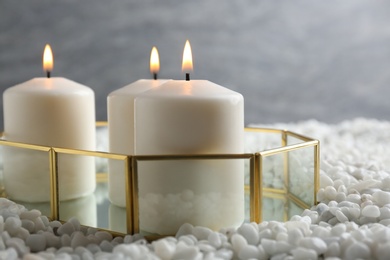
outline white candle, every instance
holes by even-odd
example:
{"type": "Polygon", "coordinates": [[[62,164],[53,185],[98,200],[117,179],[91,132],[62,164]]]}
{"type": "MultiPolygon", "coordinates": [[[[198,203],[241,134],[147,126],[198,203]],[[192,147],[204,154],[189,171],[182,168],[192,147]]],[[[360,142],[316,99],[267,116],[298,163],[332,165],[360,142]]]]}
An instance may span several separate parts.
{"type": "MultiPolygon", "coordinates": [[[[64,78],[36,78],[7,89],[3,94],[4,118],[4,135],[6,140],[47,146],[89,150],[95,150],[95,108],[94,93],[90,88],[64,78]]],[[[49,167],[47,154],[24,149],[7,147],[4,152],[4,181],[7,194],[12,199],[31,202],[41,202],[50,200],[49,167]]],[[[95,188],[95,166],[93,157],[60,155],[58,159],[60,200],[64,200],[76,198],[92,193],[95,188]]]]}
{"type": "MultiPolygon", "coordinates": [[[[238,154],[244,152],[244,112],[242,95],[206,80],[193,80],[189,81],[171,81],[138,95],[135,101],[135,155],[200,154],[238,154]]],[[[140,227],[143,231],[165,235],[174,234],[183,223],[188,222],[194,225],[206,226],[215,230],[225,227],[240,225],[244,219],[244,164],[242,160],[192,160],[188,161],[165,161],[139,162],[140,227]]]]}
{"type": "MultiPolygon", "coordinates": [[[[110,93],[107,100],[108,106],[108,119],[109,141],[109,151],[113,153],[125,154],[130,155],[134,155],[134,100],[139,94],[159,86],[168,80],[150,80],[142,79],[110,93]]],[[[116,205],[122,207],[126,207],[125,192],[125,180],[123,163],[115,161],[109,161],[109,197],[111,202],[116,205]]],[[[159,68],[159,62],[157,49],[153,48],[151,55],[151,60],[150,64],[151,68],[151,73],[156,76],[159,68]]]]}

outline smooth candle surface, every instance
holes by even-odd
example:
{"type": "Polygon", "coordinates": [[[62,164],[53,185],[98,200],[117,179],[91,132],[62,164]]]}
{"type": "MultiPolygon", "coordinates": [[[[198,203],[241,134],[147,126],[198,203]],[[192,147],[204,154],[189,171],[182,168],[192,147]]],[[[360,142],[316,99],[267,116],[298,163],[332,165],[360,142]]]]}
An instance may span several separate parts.
{"type": "MultiPolygon", "coordinates": [[[[242,95],[206,80],[194,80],[190,81],[171,81],[138,95],[135,101],[135,155],[198,154],[238,154],[244,152],[244,101],[242,95]]],[[[244,160],[235,160],[187,160],[139,162],[138,167],[139,188],[140,226],[142,231],[164,235],[173,235],[183,223],[189,222],[194,225],[204,226],[217,230],[223,227],[240,225],[244,219],[244,160]]]]}
{"type": "MultiPolygon", "coordinates": [[[[152,80],[142,79],[110,93],[107,100],[108,106],[108,116],[109,146],[109,152],[130,155],[134,155],[134,100],[139,94],[154,88],[168,81],[164,79],[158,80],[152,80]]],[[[125,180],[124,171],[125,171],[123,163],[112,160],[109,163],[109,198],[112,203],[121,207],[126,207],[125,192],[125,180]]]]}
{"type": "MultiPolygon", "coordinates": [[[[95,150],[96,144],[95,115],[95,106],[94,93],[90,88],[64,78],[35,78],[31,80],[7,89],[3,94],[4,118],[4,135],[6,140],[54,147],[59,147],[86,150],[95,150]]],[[[49,167],[46,153],[11,147],[4,147],[4,181],[7,194],[12,199],[31,202],[41,202],[50,200],[49,167]]],[[[90,194],[94,191],[96,183],[94,157],[67,155],[59,155],[58,159],[60,199],[64,200],[76,198],[90,194]]]]}

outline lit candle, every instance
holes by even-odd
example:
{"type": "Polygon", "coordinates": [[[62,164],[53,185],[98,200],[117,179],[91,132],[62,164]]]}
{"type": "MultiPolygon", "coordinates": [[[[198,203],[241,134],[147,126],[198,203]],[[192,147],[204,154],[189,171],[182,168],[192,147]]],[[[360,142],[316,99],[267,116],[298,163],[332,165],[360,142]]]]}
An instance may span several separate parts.
{"type": "MultiPolygon", "coordinates": [[[[190,51],[190,46],[187,41],[183,57],[183,70],[186,74],[186,80],[178,81],[170,81],[137,96],[135,104],[135,155],[200,154],[238,154],[244,152],[244,102],[242,95],[206,80],[190,80],[190,73],[192,66],[190,51]]],[[[140,227],[143,231],[165,235],[173,235],[182,224],[188,222],[194,225],[204,226],[217,230],[223,227],[238,226],[244,221],[244,164],[242,160],[180,160],[168,161],[139,162],[140,227]]]]}
{"type": "MultiPolygon", "coordinates": [[[[7,89],[3,94],[4,118],[4,135],[6,140],[55,147],[60,147],[87,150],[95,150],[95,109],[94,92],[90,88],[64,78],[49,78],[53,63],[50,48],[47,44],[44,54],[44,69],[48,78],[36,78],[7,89]]],[[[49,165],[47,154],[18,148],[4,147],[4,179],[6,191],[9,198],[21,201],[36,202],[41,202],[50,200],[49,165]]],[[[94,159],[80,156],[59,155],[58,162],[60,200],[76,198],[93,193],[95,187],[95,170],[94,159]]]]}
{"type": "MultiPolygon", "coordinates": [[[[152,48],[150,60],[150,71],[154,79],[152,80],[142,79],[110,93],[107,100],[108,106],[108,119],[109,141],[109,152],[116,153],[134,155],[134,104],[136,96],[144,92],[157,87],[168,81],[165,79],[156,79],[160,68],[158,52],[156,47],[152,48]]],[[[110,161],[109,164],[109,197],[111,202],[117,206],[126,207],[125,193],[124,170],[122,162],[110,161]]]]}

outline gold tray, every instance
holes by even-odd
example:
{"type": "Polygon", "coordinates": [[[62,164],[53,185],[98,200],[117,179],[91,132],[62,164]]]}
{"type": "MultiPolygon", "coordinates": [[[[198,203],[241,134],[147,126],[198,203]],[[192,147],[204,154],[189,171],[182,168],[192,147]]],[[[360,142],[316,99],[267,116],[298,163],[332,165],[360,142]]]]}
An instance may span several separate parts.
{"type": "MultiPolygon", "coordinates": [[[[134,156],[110,153],[103,151],[89,151],[34,145],[0,140],[0,150],[7,146],[30,150],[46,154],[50,165],[48,175],[50,179],[50,196],[47,203],[35,203],[17,202],[29,209],[38,209],[52,220],[66,221],[70,218],[75,216],[79,219],[82,225],[108,231],[115,235],[142,233],[139,226],[138,174],[137,166],[140,161],[179,160],[244,160],[246,165],[245,184],[246,212],[245,217],[246,221],[259,222],[266,220],[286,221],[294,215],[302,213],[302,209],[308,208],[317,203],[316,194],[319,188],[319,158],[320,146],[319,141],[290,131],[285,130],[262,128],[245,128],[245,153],[241,154],[186,155],[146,156],[134,156]],[[97,171],[96,175],[97,187],[93,194],[77,199],[65,201],[59,201],[59,193],[58,172],[62,169],[58,169],[58,157],[66,155],[95,157],[97,171]],[[107,167],[109,159],[122,162],[125,170],[126,196],[126,208],[121,208],[111,204],[108,198],[107,167]]],[[[97,128],[102,131],[106,130],[107,122],[97,122],[97,128]]],[[[2,184],[2,197],[7,197],[7,193],[2,184]]],[[[150,240],[159,237],[151,234],[146,234],[150,240]]],[[[4,169],[1,167],[1,176],[4,169]]]]}

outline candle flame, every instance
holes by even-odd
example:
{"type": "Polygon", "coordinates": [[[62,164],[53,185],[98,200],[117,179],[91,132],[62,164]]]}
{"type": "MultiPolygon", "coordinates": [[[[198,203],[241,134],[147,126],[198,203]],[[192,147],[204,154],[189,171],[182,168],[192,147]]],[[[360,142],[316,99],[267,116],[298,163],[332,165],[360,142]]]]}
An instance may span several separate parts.
{"type": "Polygon", "coordinates": [[[182,70],[184,72],[188,73],[192,71],[193,69],[192,53],[190,44],[188,40],[187,40],[185,44],[185,45],[183,53],[182,70]]]}
{"type": "Polygon", "coordinates": [[[154,46],[153,46],[150,57],[150,71],[152,74],[156,74],[158,73],[160,68],[159,55],[157,48],[154,46]]]}
{"type": "Polygon", "coordinates": [[[45,72],[49,72],[53,70],[54,63],[53,60],[53,56],[51,48],[49,44],[46,44],[45,49],[44,47],[43,60],[43,69],[45,72]]]}

